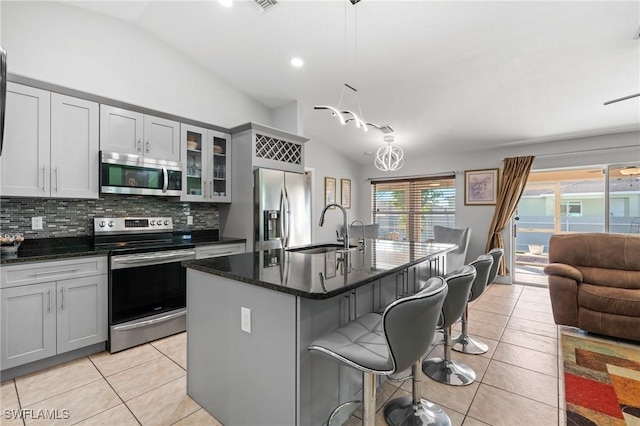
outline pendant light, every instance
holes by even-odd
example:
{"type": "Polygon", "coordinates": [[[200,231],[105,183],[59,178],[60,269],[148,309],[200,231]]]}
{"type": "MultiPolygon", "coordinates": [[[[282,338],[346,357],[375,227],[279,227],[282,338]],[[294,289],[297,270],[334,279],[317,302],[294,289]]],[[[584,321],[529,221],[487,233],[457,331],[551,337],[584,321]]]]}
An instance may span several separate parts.
{"type": "MultiPolygon", "coordinates": [[[[333,116],[337,117],[340,123],[344,125],[352,121],[355,122],[356,127],[368,133],[368,125],[380,129],[383,127],[373,123],[369,123],[364,121],[357,90],[352,84],[344,83],[339,101],[336,107],[325,105],[320,105],[314,106],[314,110],[329,110],[333,116]],[[355,112],[351,110],[341,108],[345,93],[352,93],[357,106],[359,115],[355,112]]],[[[354,58],[355,68],[357,72],[357,11],[354,15],[354,58]]],[[[345,61],[345,70],[347,59],[347,34],[346,1],[345,1],[345,61]]],[[[361,0],[350,0],[354,7],[361,0]]],[[[358,10],[354,8],[355,12],[358,10]]]]}
{"type": "Polygon", "coordinates": [[[386,135],[383,140],[388,144],[379,148],[376,153],[375,164],[376,168],[382,171],[395,171],[401,168],[404,163],[404,154],[402,148],[395,146],[391,146],[391,143],[395,141],[393,135],[386,135]]]}

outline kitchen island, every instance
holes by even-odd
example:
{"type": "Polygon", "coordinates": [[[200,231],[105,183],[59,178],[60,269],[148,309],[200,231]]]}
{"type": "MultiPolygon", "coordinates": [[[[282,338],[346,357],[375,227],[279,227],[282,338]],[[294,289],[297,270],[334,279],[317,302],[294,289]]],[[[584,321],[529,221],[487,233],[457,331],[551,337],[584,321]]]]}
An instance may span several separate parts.
{"type": "Polygon", "coordinates": [[[184,262],[187,269],[187,393],[225,425],[319,425],[325,422],[332,409],[343,402],[359,398],[361,375],[355,370],[308,351],[307,347],[312,340],[365,313],[380,309],[401,295],[414,292],[422,279],[444,272],[445,253],[455,249],[456,245],[378,240],[368,240],[364,251],[355,248],[345,254],[330,248],[307,251],[273,249],[210,259],[184,262]]]}

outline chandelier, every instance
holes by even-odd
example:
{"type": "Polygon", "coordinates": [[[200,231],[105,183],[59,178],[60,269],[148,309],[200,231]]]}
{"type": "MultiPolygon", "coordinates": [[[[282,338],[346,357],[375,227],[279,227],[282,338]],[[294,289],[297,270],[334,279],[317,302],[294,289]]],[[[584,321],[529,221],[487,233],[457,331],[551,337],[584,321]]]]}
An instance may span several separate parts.
{"type": "Polygon", "coordinates": [[[392,148],[391,144],[394,140],[393,135],[386,135],[383,140],[388,144],[379,148],[376,153],[375,164],[376,168],[382,171],[395,171],[401,168],[404,163],[404,155],[403,151],[400,147],[394,146],[392,148]]]}

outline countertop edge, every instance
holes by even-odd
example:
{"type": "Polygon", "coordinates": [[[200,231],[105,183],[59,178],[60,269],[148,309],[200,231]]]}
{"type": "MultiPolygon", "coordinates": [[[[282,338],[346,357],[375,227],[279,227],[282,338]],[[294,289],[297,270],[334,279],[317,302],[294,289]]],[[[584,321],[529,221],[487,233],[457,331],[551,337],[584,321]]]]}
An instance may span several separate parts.
{"type": "Polygon", "coordinates": [[[408,262],[399,266],[385,270],[347,286],[325,293],[311,293],[280,285],[250,278],[223,271],[202,265],[199,260],[182,261],[182,265],[188,269],[192,269],[201,272],[260,287],[274,290],[279,292],[293,295],[312,300],[322,300],[329,299],[398,272],[404,269],[418,264],[433,258],[444,254],[457,248],[457,246],[453,246],[408,262]]]}

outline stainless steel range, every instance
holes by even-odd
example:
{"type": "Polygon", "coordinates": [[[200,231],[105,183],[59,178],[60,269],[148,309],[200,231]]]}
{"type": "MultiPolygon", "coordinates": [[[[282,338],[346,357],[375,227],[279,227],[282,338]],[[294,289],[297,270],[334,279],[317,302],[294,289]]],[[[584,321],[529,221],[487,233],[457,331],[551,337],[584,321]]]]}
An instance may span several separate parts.
{"type": "Polygon", "coordinates": [[[186,330],[186,271],[181,265],[181,261],[195,258],[194,245],[173,235],[173,223],[171,218],[127,218],[94,218],[94,245],[99,248],[106,248],[110,251],[109,284],[109,348],[112,353],[186,330]]]}

